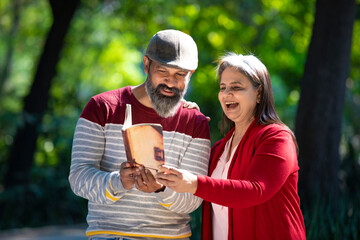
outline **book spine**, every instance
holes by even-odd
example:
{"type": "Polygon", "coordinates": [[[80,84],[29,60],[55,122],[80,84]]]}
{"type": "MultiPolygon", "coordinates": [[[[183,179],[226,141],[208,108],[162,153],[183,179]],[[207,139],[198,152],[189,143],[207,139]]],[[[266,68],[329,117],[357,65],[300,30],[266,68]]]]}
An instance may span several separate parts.
{"type": "Polygon", "coordinates": [[[122,133],[124,144],[127,160],[130,163],[131,167],[134,167],[135,163],[135,160],[132,155],[130,147],[128,132],[125,130],[126,131],[122,131],[122,133]]]}

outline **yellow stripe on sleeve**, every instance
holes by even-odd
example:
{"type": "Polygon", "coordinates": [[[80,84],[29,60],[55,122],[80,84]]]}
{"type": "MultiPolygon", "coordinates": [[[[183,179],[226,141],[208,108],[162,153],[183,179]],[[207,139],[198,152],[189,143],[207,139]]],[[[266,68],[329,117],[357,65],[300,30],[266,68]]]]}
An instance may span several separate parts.
{"type": "Polygon", "coordinates": [[[115,197],[114,197],[109,193],[107,189],[106,190],[106,197],[110,199],[115,202],[118,200],[120,199],[115,197]]]}
{"type": "Polygon", "coordinates": [[[173,203],[168,204],[164,204],[160,202],[159,203],[159,204],[165,207],[169,208],[172,204],[173,203]]]}

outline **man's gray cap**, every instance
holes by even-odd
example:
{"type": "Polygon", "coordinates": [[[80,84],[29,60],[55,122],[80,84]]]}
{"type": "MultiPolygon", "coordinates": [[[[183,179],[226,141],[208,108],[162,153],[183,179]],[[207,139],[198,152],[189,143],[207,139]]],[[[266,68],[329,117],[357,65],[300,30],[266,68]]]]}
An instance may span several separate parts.
{"type": "Polygon", "coordinates": [[[192,37],[180,31],[171,29],[157,32],[151,39],[148,45],[145,55],[151,59],[161,63],[169,66],[186,70],[191,71],[195,70],[198,65],[198,53],[197,46],[195,42],[192,37]]]}

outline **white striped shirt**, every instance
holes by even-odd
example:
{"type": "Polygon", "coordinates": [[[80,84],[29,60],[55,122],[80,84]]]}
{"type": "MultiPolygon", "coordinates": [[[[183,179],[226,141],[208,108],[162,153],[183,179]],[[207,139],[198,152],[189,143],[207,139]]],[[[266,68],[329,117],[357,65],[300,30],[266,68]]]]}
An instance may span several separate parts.
{"type": "Polygon", "coordinates": [[[162,119],[150,109],[140,104],[133,95],[131,88],[127,87],[98,95],[92,98],[84,110],[77,124],[74,136],[69,180],[74,193],[89,200],[87,221],[89,225],[87,232],[87,236],[129,237],[178,239],[190,237],[191,233],[189,222],[190,218],[189,214],[200,206],[202,200],[189,193],[177,193],[167,188],[163,192],[150,194],[139,191],[135,187],[130,190],[125,190],[121,184],[119,170],[122,162],[127,161],[121,132],[124,112],[124,104],[129,103],[133,105],[133,122],[140,118],[139,122],[155,122],[163,125],[164,147],[166,165],[187,170],[197,175],[207,175],[210,147],[210,142],[207,123],[206,119],[195,110],[184,109],[180,108],[177,114],[171,119],[162,119]]]}

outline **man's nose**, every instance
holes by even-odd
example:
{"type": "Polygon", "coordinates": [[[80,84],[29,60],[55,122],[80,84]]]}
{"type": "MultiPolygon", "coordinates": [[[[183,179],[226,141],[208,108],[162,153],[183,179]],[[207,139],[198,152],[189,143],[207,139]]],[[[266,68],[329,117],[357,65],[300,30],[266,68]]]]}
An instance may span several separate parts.
{"type": "Polygon", "coordinates": [[[173,76],[167,76],[169,77],[165,78],[165,83],[169,88],[176,87],[178,82],[177,81],[175,77],[173,76]]]}

